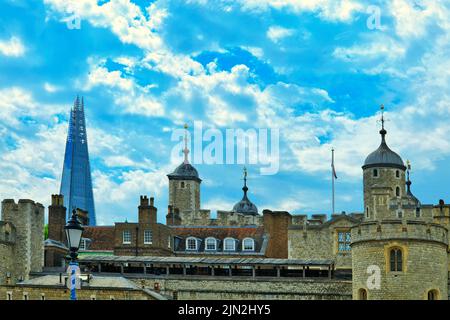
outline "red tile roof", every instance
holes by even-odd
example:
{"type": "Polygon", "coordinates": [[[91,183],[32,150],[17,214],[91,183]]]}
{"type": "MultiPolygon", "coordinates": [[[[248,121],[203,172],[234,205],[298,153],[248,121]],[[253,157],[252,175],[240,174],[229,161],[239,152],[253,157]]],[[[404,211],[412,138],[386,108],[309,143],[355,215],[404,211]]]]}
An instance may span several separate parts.
{"type": "Polygon", "coordinates": [[[83,238],[91,239],[91,243],[88,250],[114,250],[114,226],[85,226],[83,233],[83,238]]]}

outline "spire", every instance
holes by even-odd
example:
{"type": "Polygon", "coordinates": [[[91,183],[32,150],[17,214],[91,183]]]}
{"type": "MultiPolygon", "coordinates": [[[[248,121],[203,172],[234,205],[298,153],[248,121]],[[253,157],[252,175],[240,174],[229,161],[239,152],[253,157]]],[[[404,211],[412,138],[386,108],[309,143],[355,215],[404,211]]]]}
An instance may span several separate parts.
{"type": "Polygon", "coordinates": [[[241,189],[244,191],[244,195],[243,199],[246,199],[247,197],[247,193],[248,189],[247,184],[247,170],[245,166],[243,169],[244,176],[243,181],[244,179],[244,187],[241,189]]]}
{"type": "Polygon", "coordinates": [[[410,180],[410,175],[411,165],[409,160],[407,160],[407,179],[406,183],[407,187],[407,194],[412,194],[411,191],[410,187],[412,183],[410,180]]]}
{"type": "Polygon", "coordinates": [[[381,104],[380,107],[381,113],[381,117],[380,121],[382,125],[382,130],[381,128],[380,133],[382,136],[382,143],[385,143],[385,136],[387,132],[385,129],[384,124],[386,120],[385,121],[384,114],[384,110],[385,108],[383,104],[381,104]]]}
{"type": "Polygon", "coordinates": [[[185,137],[184,139],[185,143],[185,147],[183,151],[184,155],[184,164],[188,164],[189,163],[188,158],[189,151],[187,143],[188,139],[187,134],[188,136],[188,125],[186,124],[184,125],[185,133],[185,137]]]}

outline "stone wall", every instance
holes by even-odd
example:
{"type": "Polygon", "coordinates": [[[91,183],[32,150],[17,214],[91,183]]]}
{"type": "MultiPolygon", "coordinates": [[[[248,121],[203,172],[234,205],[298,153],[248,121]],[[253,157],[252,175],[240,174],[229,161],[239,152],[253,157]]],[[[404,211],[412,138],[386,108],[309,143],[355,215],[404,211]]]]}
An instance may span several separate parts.
{"type": "MultiPolygon", "coordinates": [[[[288,231],[288,244],[289,258],[293,259],[318,260],[316,259],[330,260],[334,260],[336,269],[350,269],[352,264],[352,255],[351,251],[341,253],[338,249],[338,232],[348,232],[357,223],[346,215],[323,224],[311,225],[304,224],[302,225],[291,225],[288,231]]],[[[300,221],[306,222],[305,219],[300,221]]]]}
{"type": "Polygon", "coordinates": [[[367,298],[376,300],[385,299],[408,299],[421,300],[426,299],[429,290],[437,290],[441,299],[448,299],[448,246],[447,229],[439,225],[423,222],[409,221],[383,221],[381,223],[371,222],[364,223],[352,229],[353,281],[353,295],[354,299],[360,298],[360,290],[367,289],[367,298]],[[402,252],[403,266],[402,271],[395,272],[390,271],[389,256],[391,248],[399,248],[402,252]],[[380,289],[369,288],[367,282],[369,276],[368,269],[372,265],[381,271],[380,289]]]}
{"type": "Polygon", "coordinates": [[[18,279],[28,279],[29,272],[41,272],[44,264],[44,206],[31,200],[19,200],[17,205],[14,200],[9,199],[2,201],[2,220],[11,223],[15,228],[16,232],[15,243],[12,249],[12,255],[9,260],[11,269],[11,279],[13,283],[18,279]]]}
{"type": "Polygon", "coordinates": [[[252,280],[244,279],[205,278],[199,277],[188,279],[178,278],[165,279],[157,278],[133,279],[138,286],[145,286],[153,290],[157,282],[162,294],[173,296],[176,291],[178,299],[199,300],[209,299],[214,300],[249,300],[272,299],[292,299],[315,300],[351,300],[351,282],[347,281],[326,280],[320,279],[310,280],[274,279],[256,279],[252,280]]]}
{"type": "MultiPolygon", "coordinates": [[[[4,285],[0,287],[0,300],[8,300],[8,292],[11,296],[12,300],[24,300],[24,294],[28,296],[28,300],[70,300],[70,292],[67,288],[52,286],[45,287],[27,286],[10,286],[4,285]]],[[[109,288],[94,289],[90,288],[77,290],[77,299],[82,300],[155,300],[152,296],[141,290],[129,290],[109,288]]]]}

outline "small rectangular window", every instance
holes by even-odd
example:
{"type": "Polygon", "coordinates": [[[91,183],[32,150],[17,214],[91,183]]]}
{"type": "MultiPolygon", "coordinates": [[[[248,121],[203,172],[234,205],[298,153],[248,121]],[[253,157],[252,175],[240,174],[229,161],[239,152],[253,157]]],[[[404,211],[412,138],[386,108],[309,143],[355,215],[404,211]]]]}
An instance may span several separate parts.
{"type": "Polygon", "coordinates": [[[145,230],[144,233],[144,244],[152,244],[152,231],[150,230],[145,230]]]}
{"type": "Polygon", "coordinates": [[[129,230],[125,230],[124,232],[123,230],[123,244],[131,244],[131,232],[129,230]]]}

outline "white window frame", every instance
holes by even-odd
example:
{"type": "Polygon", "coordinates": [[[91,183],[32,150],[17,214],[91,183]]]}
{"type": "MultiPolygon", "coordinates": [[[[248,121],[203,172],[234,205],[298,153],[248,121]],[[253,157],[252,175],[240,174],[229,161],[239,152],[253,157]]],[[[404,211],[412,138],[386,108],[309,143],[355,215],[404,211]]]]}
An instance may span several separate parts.
{"type": "Polygon", "coordinates": [[[194,237],[188,237],[186,240],[186,250],[189,251],[197,251],[198,249],[198,242],[196,238],[194,237]],[[191,242],[189,241],[194,241],[195,245],[195,248],[190,248],[189,243],[191,242]]]}
{"type": "Polygon", "coordinates": [[[124,230],[122,234],[122,243],[125,244],[131,244],[131,231],[129,230],[124,230]],[[126,236],[125,238],[126,233],[128,238],[129,236],[129,240],[127,242],[126,240],[126,236]]]}
{"type": "Polygon", "coordinates": [[[228,237],[229,238],[225,238],[224,241],[223,251],[236,251],[236,242],[234,238],[228,237]],[[227,243],[230,242],[230,240],[233,245],[233,249],[228,249],[227,247],[227,243]]]}
{"type": "Polygon", "coordinates": [[[148,229],[146,230],[144,230],[144,244],[152,244],[153,237],[152,230],[148,229]],[[147,240],[150,239],[149,241],[147,240]]]}
{"type": "Polygon", "coordinates": [[[255,251],[255,242],[253,238],[244,238],[242,242],[242,251],[251,252],[255,251]],[[246,249],[246,241],[251,241],[251,249],[246,249]]]}
{"type": "Polygon", "coordinates": [[[205,251],[216,251],[217,249],[217,239],[213,237],[209,237],[205,239],[205,251]],[[208,248],[208,242],[211,242],[209,241],[213,241],[214,245],[214,249],[208,248]]]}

